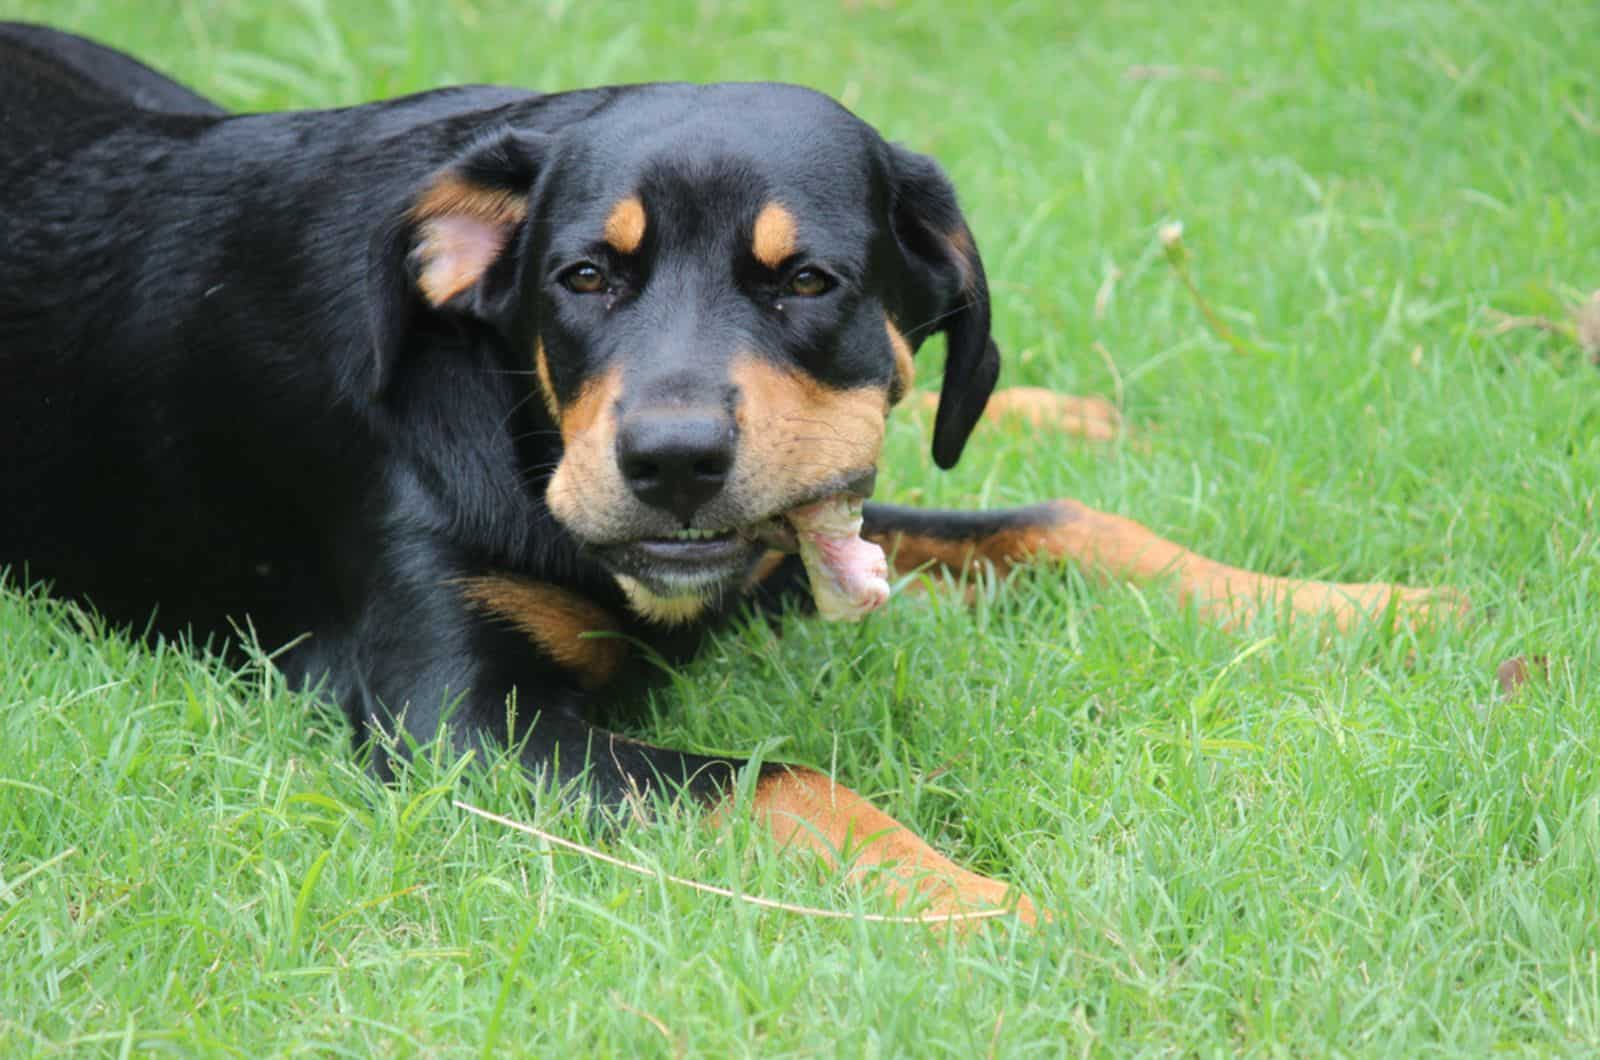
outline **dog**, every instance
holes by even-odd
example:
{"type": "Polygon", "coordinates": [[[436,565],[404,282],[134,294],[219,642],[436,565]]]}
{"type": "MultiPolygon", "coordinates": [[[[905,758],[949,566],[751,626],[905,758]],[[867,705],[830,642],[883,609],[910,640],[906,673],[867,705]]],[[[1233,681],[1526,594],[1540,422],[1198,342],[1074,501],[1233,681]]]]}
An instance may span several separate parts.
{"type": "MultiPolygon", "coordinates": [[[[963,869],[827,775],[795,765],[762,763],[736,799],[742,760],[649,746],[598,726],[628,699],[635,644],[680,661],[730,615],[805,599],[812,586],[786,513],[872,494],[888,412],[912,390],[917,352],[934,333],[948,345],[932,428],[932,458],[950,468],[987,410],[1017,407],[1036,419],[1081,417],[1083,407],[1036,391],[993,392],[1000,367],[984,265],[945,172],[817,92],[784,84],[648,84],[541,95],[507,87],[455,87],[337,110],[235,115],[117,51],[50,28],[11,24],[0,29],[0,380],[0,565],[151,635],[225,636],[247,624],[290,681],[340,704],[379,776],[392,777],[399,748],[446,733],[456,749],[517,753],[526,767],[614,808],[652,792],[755,815],[779,840],[871,870],[896,899],[939,917],[984,908],[1036,914],[1014,887],[963,869]]],[[[894,572],[996,570],[1045,559],[1075,563],[1102,577],[1162,581],[1216,620],[1233,622],[1262,604],[1346,622],[1438,602],[1424,589],[1293,581],[1240,570],[1195,555],[1131,521],[1061,500],[1010,510],[950,513],[865,502],[861,535],[887,550],[894,572]]]]}

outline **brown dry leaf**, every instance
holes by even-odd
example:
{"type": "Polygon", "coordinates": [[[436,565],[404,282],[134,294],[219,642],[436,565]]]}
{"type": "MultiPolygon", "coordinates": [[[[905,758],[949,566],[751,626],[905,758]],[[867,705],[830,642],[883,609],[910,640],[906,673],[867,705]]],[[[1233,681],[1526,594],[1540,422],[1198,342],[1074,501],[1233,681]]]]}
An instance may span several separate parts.
{"type": "Polygon", "coordinates": [[[1548,678],[1549,668],[1548,657],[1540,655],[1531,657],[1519,655],[1503,661],[1496,669],[1495,677],[1503,696],[1508,699],[1515,697],[1530,680],[1548,678]]]}

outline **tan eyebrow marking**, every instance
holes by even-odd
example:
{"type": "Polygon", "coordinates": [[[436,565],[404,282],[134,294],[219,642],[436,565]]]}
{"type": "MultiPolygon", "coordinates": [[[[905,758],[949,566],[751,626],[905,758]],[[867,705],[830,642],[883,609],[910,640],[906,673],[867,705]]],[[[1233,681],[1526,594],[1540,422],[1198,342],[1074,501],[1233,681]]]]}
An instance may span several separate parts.
{"type": "Polygon", "coordinates": [[[612,209],[605,222],[604,233],[605,241],[621,254],[634,254],[642,243],[647,225],[647,218],[642,201],[635,195],[619,201],[612,209]]]}
{"type": "Polygon", "coordinates": [[[768,202],[756,217],[753,228],[752,251],[757,261],[769,268],[776,269],[795,252],[798,246],[796,220],[791,212],[777,203],[768,202]]]}

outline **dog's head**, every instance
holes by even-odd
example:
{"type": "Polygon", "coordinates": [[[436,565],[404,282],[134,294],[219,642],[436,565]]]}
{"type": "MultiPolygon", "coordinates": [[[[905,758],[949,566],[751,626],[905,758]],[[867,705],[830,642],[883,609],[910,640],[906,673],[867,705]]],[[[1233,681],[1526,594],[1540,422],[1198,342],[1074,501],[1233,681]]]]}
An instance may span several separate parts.
{"type": "Polygon", "coordinates": [[[558,128],[499,132],[429,178],[410,202],[396,237],[406,283],[429,312],[461,315],[491,327],[523,361],[562,444],[545,496],[552,514],[637,594],[664,600],[705,598],[741,577],[762,547],[752,529],[818,497],[871,491],[888,411],[912,383],[913,355],[931,333],[946,333],[948,350],[933,442],[933,456],[942,467],[953,466],[993,387],[1000,356],[989,335],[990,306],[982,263],[947,178],[931,160],[890,144],[836,103],[810,90],[780,85],[659,85],[610,90],[558,128]]]}

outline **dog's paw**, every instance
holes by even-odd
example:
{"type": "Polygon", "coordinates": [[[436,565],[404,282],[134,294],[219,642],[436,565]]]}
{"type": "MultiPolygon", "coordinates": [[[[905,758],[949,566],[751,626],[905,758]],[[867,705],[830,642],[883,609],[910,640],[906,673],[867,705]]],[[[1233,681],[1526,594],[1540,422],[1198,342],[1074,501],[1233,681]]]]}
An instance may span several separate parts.
{"type": "Polygon", "coordinates": [[[1463,619],[1471,608],[1467,595],[1451,587],[1420,588],[1390,583],[1336,583],[1273,578],[1259,588],[1265,591],[1214,594],[1204,607],[1206,615],[1237,626],[1247,623],[1264,605],[1303,618],[1330,618],[1342,632],[1363,624],[1397,622],[1415,626],[1463,619]]]}

